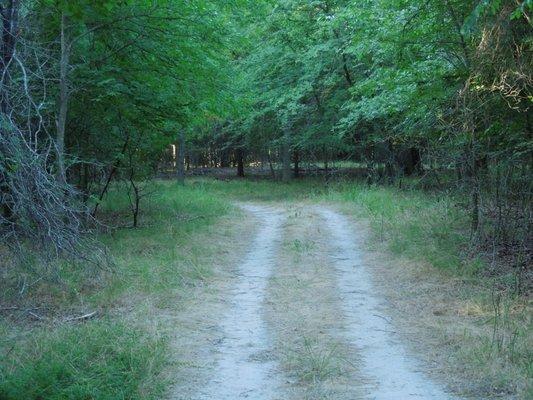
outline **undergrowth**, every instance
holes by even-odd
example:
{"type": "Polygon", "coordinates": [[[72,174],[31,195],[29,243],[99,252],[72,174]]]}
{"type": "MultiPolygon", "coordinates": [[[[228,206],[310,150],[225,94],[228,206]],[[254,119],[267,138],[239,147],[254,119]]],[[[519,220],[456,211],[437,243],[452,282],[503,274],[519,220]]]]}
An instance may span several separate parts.
{"type": "MultiPolygon", "coordinates": [[[[25,306],[0,314],[0,400],[81,399],[109,400],[122,399],[160,399],[167,383],[164,372],[169,362],[168,341],[164,334],[159,334],[144,322],[152,311],[145,303],[167,304],[179,301],[175,293],[210,277],[211,270],[199,261],[200,255],[205,253],[205,246],[194,241],[195,233],[205,231],[230,209],[229,203],[196,186],[180,187],[172,182],[157,182],[153,194],[146,202],[139,229],[128,228],[128,200],[125,194],[117,190],[111,191],[101,208],[100,216],[109,228],[99,238],[108,248],[114,267],[104,270],[80,269],[80,265],[63,265],[58,267],[53,276],[45,276],[27,292],[23,299],[16,297],[17,290],[2,290],[0,306],[25,306]],[[94,310],[98,311],[97,319],[76,323],[61,322],[68,316],[94,310]],[[25,311],[31,305],[37,308],[33,311],[43,319],[36,322],[25,311]]],[[[29,272],[9,270],[12,279],[2,280],[3,287],[17,282],[16,275],[29,272]]]]}
{"type": "Polygon", "coordinates": [[[465,276],[474,275],[482,269],[483,261],[469,253],[469,242],[468,219],[465,210],[458,206],[459,201],[456,196],[431,194],[416,190],[402,190],[392,187],[368,186],[360,184],[342,184],[335,190],[330,191],[326,198],[331,201],[343,202],[351,212],[370,221],[375,240],[385,243],[393,253],[405,256],[413,260],[426,262],[437,268],[465,276]]]}
{"type": "MultiPolygon", "coordinates": [[[[432,193],[409,186],[403,189],[391,186],[371,186],[355,182],[325,182],[319,179],[298,180],[288,185],[265,181],[241,183],[237,181],[226,182],[202,180],[200,185],[216,192],[242,200],[249,198],[262,201],[294,201],[314,203],[327,202],[341,207],[344,212],[370,223],[373,247],[384,247],[396,256],[402,257],[412,263],[430,266],[433,274],[442,275],[451,292],[456,291],[456,298],[449,299],[451,307],[465,308],[475,306],[465,315],[457,317],[457,325],[465,328],[461,331],[454,331],[452,340],[448,331],[436,332],[450,352],[449,362],[452,369],[459,365],[465,367],[465,372],[472,380],[473,394],[488,397],[500,395],[524,399],[533,397],[533,354],[531,350],[533,344],[531,308],[527,295],[520,294],[516,289],[514,273],[511,269],[504,270],[499,274],[486,274],[488,261],[471,242],[469,216],[464,207],[468,202],[460,193],[432,193]],[[452,348],[447,343],[458,344],[452,348]]],[[[303,246],[297,238],[292,244],[296,251],[303,246]]]]}
{"type": "Polygon", "coordinates": [[[10,356],[5,358],[0,365],[0,373],[3,378],[0,382],[0,398],[8,400],[35,399],[59,400],[66,399],[97,399],[101,400],[128,399],[158,399],[164,389],[164,381],[158,378],[167,360],[165,353],[165,341],[161,338],[153,337],[140,330],[116,321],[104,320],[88,322],[82,325],[72,326],[65,325],[55,329],[35,330],[16,342],[10,349],[10,356]]]}

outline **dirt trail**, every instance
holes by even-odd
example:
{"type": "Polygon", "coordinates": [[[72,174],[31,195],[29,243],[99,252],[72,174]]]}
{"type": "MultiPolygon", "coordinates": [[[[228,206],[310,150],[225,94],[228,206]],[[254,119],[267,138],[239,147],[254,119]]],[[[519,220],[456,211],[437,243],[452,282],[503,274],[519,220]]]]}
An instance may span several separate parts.
{"type": "Polygon", "coordinates": [[[407,399],[448,400],[454,399],[422,371],[424,367],[409,353],[386,315],[390,310],[374,284],[371,268],[365,264],[361,247],[363,240],[347,218],[327,207],[300,207],[293,205],[277,208],[251,204],[238,205],[255,221],[255,231],[250,249],[231,273],[231,284],[222,290],[216,299],[206,300],[205,308],[224,310],[220,316],[210,317],[213,325],[203,330],[212,331],[217,340],[202,341],[205,354],[192,362],[206,375],[206,379],[194,378],[176,388],[175,398],[192,400],[319,400],[333,399],[338,400],[400,400],[407,399]]]}
{"type": "Polygon", "coordinates": [[[282,399],[276,395],[280,383],[277,378],[275,362],[270,359],[269,342],[262,316],[262,306],[265,295],[265,290],[276,254],[276,244],[279,239],[283,215],[279,210],[253,205],[240,205],[244,209],[258,219],[259,231],[246,258],[239,267],[237,284],[229,294],[231,301],[231,308],[222,321],[223,338],[218,347],[219,357],[209,385],[204,389],[200,389],[200,399],[236,400],[243,398],[262,400],[282,399]]]}
{"type": "Polygon", "coordinates": [[[418,362],[407,354],[393,327],[385,315],[383,302],[372,283],[370,273],[361,258],[361,251],[356,244],[363,242],[350,226],[346,218],[334,211],[322,208],[318,211],[324,219],[328,228],[333,251],[331,257],[334,261],[347,329],[345,334],[361,353],[363,359],[362,374],[371,380],[366,384],[367,398],[377,400],[400,399],[422,399],[443,400],[452,398],[424,375],[418,362]]]}

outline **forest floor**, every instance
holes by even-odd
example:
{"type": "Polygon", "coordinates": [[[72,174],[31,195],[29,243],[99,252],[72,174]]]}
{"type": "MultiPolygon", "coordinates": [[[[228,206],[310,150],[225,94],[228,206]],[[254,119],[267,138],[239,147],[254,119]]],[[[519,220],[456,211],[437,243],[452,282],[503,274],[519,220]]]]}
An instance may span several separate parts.
{"type": "MultiPolygon", "coordinates": [[[[59,270],[54,281],[40,279],[23,299],[12,288],[20,278],[16,271],[4,270],[2,284],[9,288],[0,292],[0,399],[168,399],[172,400],[253,399],[307,400],[350,399],[526,399],[531,397],[532,346],[531,305],[527,296],[515,296],[503,289],[507,276],[488,281],[480,272],[482,261],[466,257],[462,250],[467,232],[462,230],[466,220],[453,204],[454,199],[413,191],[361,186],[352,183],[335,185],[305,180],[286,185],[264,181],[224,181],[196,177],[183,188],[171,182],[156,182],[137,229],[113,228],[100,236],[114,258],[113,270],[79,272],[71,266],[59,270]],[[97,317],[80,323],[70,321],[68,317],[97,310],[97,317]]],[[[124,226],[128,216],[127,195],[113,191],[102,208],[104,221],[110,226],[124,226]]],[[[36,281],[28,272],[24,279],[36,281]]]]}

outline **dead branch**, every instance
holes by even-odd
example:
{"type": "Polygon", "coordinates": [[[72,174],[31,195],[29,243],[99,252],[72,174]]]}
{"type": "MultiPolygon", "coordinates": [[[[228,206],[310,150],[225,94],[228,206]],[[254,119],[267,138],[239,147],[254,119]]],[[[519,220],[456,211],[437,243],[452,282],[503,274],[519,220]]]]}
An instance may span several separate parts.
{"type": "Polygon", "coordinates": [[[69,322],[84,321],[90,319],[91,319],[97,315],[97,311],[94,311],[80,316],[74,317],[70,317],[65,319],[64,322],[69,322]]]}

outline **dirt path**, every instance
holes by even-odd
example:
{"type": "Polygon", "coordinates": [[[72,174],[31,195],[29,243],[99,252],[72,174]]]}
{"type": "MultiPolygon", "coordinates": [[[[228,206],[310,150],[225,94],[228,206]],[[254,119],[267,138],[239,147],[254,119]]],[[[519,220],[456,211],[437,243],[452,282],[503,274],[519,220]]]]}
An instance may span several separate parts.
{"type": "Polygon", "coordinates": [[[262,307],[264,300],[266,287],[276,255],[276,244],[281,234],[280,229],[283,217],[279,210],[253,205],[241,205],[244,209],[258,220],[259,230],[250,250],[238,271],[237,285],[228,293],[232,306],[222,322],[223,337],[218,347],[219,353],[218,362],[209,385],[201,391],[200,399],[234,400],[244,398],[272,400],[278,398],[276,394],[280,383],[277,378],[275,362],[270,359],[269,342],[262,316],[262,307]]]}
{"type": "Polygon", "coordinates": [[[454,399],[424,373],[424,368],[406,348],[389,319],[390,309],[374,284],[372,269],[365,264],[361,248],[362,238],[344,216],[327,207],[309,207],[290,205],[275,207],[248,204],[240,206],[254,222],[251,244],[245,255],[229,273],[230,283],[217,289],[218,295],[206,298],[202,313],[208,315],[198,336],[202,355],[188,361],[202,373],[191,373],[192,379],[185,379],[174,392],[174,399],[203,400],[251,399],[256,400],[391,400],[412,399],[445,400],[454,399]]]}
{"type": "Polygon", "coordinates": [[[346,336],[349,340],[361,353],[363,361],[362,373],[367,379],[366,389],[368,398],[379,400],[396,399],[428,399],[441,400],[452,398],[431,381],[422,373],[420,364],[407,354],[384,310],[384,300],[380,298],[371,280],[370,273],[361,258],[361,251],[356,244],[362,242],[343,216],[329,209],[320,209],[319,212],[325,221],[330,234],[332,251],[331,256],[336,272],[345,320],[347,325],[346,336]]]}

